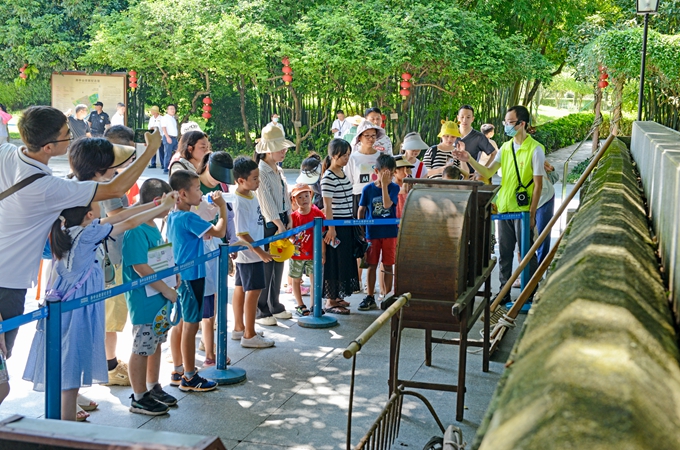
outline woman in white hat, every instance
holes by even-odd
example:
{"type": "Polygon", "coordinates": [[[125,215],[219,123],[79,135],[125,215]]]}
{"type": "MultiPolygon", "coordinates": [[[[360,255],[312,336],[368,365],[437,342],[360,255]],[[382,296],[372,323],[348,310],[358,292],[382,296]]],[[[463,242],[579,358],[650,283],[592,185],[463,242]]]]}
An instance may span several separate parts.
{"type": "MultiPolygon", "coordinates": [[[[255,160],[258,164],[260,179],[260,185],[256,192],[262,215],[265,222],[264,237],[268,237],[282,233],[291,228],[291,205],[287,185],[283,171],[277,164],[284,160],[287,149],[296,146],[290,141],[285,139],[284,133],[279,127],[270,124],[262,129],[261,137],[256,146],[255,160]]],[[[277,319],[289,319],[293,317],[279,301],[279,297],[284,267],[284,263],[272,261],[265,264],[265,287],[261,292],[258,302],[258,310],[256,322],[261,325],[277,326],[277,319]]],[[[269,252],[269,246],[265,245],[265,250],[269,252]]]]}
{"type": "Polygon", "coordinates": [[[428,170],[424,163],[417,158],[423,150],[427,150],[428,146],[422,139],[418,132],[409,132],[404,138],[401,148],[403,156],[403,159],[413,165],[412,172],[412,176],[415,178],[427,178],[428,170]]]}

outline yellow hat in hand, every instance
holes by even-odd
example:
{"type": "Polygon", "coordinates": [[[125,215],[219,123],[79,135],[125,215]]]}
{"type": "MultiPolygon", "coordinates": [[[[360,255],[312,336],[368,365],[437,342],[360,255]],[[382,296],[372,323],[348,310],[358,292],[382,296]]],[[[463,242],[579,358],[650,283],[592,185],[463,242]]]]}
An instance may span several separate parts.
{"type": "Polygon", "coordinates": [[[269,247],[269,251],[274,261],[279,262],[283,262],[289,259],[294,255],[295,251],[295,246],[290,240],[286,239],[280,239],[280,240],[272,242],[269,247]]]}

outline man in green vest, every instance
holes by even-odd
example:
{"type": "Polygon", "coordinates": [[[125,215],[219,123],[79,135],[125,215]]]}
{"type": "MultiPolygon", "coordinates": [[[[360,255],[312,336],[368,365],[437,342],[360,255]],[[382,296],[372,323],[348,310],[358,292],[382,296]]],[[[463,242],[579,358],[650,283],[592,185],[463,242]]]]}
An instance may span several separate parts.
{"type": "MultiPolygon", "coordinates": [[[[530,211],[531,233],[531,242],[533,244],[536,213],[542,188],[543,178],[546,174],[544,169],[545,153],[543,146],[526,133],[530,123],[530,112],[523,106],[513,106],[507,111],[503,125],[506,135],[512,139],[504,143],[496,155],[494,161],[488,168],[480,164],[465,151],[454,151],[454,157],[469,164],[484,177],[491,178],[500,168],[503,174],[496,202],[499,214],[530,211]]],[[[520,245],[521,233],[521,219],[498,221],[497,230],[499,245],[500,284],[504,285],[512,274],[513,259],[516,246],[520,245]]],[[[532,276],[538,266],[535,254],[528,265],[532,276]]],[[[502,302],[512,301],[508,293],[502,302]]]]}

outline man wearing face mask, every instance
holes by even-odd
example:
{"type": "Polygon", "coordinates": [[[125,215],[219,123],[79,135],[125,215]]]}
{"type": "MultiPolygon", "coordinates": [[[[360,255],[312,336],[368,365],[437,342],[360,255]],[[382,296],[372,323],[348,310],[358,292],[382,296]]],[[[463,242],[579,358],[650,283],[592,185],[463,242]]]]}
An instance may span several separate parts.
{"type": "MultiPolygon", "coordinates": [[[[512,139],[503,144],[490,166],[486,167],[479,163],[466,151],[454,150],[454,156],[461,161],[467,162],[484,177],[490,178],[501,168],[503,175],[496,202],[499,214],[530,211],[531,233],[531,244],[535,238],[534,229],[536,222],[536,215],[545,173],[545,152],[543,146],[527,133],[530,122],[530,114],[524,106],[513,106],[506,113],[504,124],[505,134],[512,139]]],[[[512,275],[513,255],[516,245],[520,245],[521,234],[521,219],[498,221],[497,230],[499,241],[499,250],[500,280],[502,287],[512,275]]],[[[538,266],[535,254],[529,264],[531,277],[538,266]]],[[[511,302],[509,293],[502,302],[511,302]]]]}
{"type": "Polygon", "coordinates": [[[283,133],[285,138],[285,130],[281,123],[279,121],[279,115],[277,114],[272,114],[271,118],[271,122],[267,125],[269,125],[278,127],[283,133]]]}

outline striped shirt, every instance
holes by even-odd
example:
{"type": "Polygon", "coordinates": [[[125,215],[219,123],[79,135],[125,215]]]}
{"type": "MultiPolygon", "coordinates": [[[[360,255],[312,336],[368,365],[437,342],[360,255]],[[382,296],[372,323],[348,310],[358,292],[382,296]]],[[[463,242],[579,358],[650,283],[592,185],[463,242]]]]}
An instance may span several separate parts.
{"type": "Polygon", "coordinates": [[[256,192],[262,215],[266,222],[271,222],[276,219],[280,219],[280,214],[291,210],[287,184],[285,180],[283,172],[281,168],[277,167],[277,170],[272,169],[263,159],[258,164],[259,172],[260,185],[256,192]]]}
{"type": "MultiPolygon", "coordinates": [[[[429,148],[426,152],[423,158],[423,162],[428,170],[436,169],[444,167],[447,163],[449,159],[453,159],[453,165],[460,168],[460,161],[452,157],[452,152],[447,152],[437,148],[436,145],[429,148]],[[436,153],[433,159],[432,154],[436,149],[436,153]]],[[[429,177],[433,179],[438,179],[442,178],[442,174],[439,174],[429,177]]]]}
{"type": "Polygon", "coordinates": [[[323,198],[332,198],[332,213],[334,219],[344,219],[353,218],[353,205],[352,184],[347,176],[339,177],[329,169],[324,174],[321,181],[321,189],[323,198]]]}

